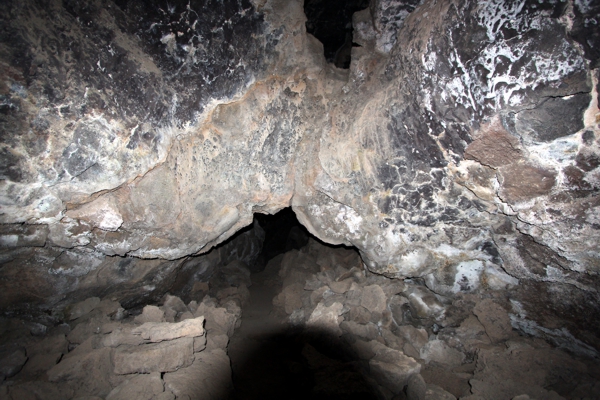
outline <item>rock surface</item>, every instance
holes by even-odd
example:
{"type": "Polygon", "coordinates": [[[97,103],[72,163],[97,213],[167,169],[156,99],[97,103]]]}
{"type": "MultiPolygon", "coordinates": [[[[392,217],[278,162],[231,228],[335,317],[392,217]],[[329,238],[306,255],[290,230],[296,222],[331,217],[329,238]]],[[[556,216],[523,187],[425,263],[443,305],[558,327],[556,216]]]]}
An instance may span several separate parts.
{"type": "MultiPolygon", "coordinates": [[[[426,282],[408,299],[417,318],[442,318],[446,307],[437,296],[455,297],[493,289],[510,290],[510,326],[590,356],[598,356],[600,320],[587,318],[600,310],[598,244],[600,240],[600,135],[598,99],[598,30],[599,6],[592,2],[371,1],[370,10],[357,13],[349,71],[326,64],[321,43],[307,33],[301,0],[173,1],[166,8],[149,1],[3,2],[0,6],[1,41],[0,52],[0,254],[0,308],[5,312],[44,315],[90,297],[115,297],[125,308],[155,302],[175,287],[189,296],[209,289],[202,285],[214,271],[239,259],[248,265],[255,260],[262,235],[243,232],[222,247],[208,251],[252,223],[254,212],[272,213],[291,204],[301,223],[314,235],[329,243],[356,246],[370,271],[394,279],[422,279],[426,282]]],[[[365,304],[351,304],[355,314],[379,320],[383,302],[393,296],[368,289],[365,304]]],[[[506,339],[506,318],[499,327],[479,319],[492,342],[506,339]]],[[[289,310],[297,310],[298,287],[285,295],[289,310]]],[[[328,290],[340,296],[353,291],[336,282],[328,290]]],[[[232,334],[232,321],[216,323],[223,333],[232,334]]],[[[169,307],[164,320],[175,321],[179,311],[169,307]]],[[[78,325],[77,335],[84,337],[92,326],[78,325]]],[[[236,289],[240,305],[245,291],[236,289]]],[[[241,275],[236,287],[246,285],[241,275]]]]}

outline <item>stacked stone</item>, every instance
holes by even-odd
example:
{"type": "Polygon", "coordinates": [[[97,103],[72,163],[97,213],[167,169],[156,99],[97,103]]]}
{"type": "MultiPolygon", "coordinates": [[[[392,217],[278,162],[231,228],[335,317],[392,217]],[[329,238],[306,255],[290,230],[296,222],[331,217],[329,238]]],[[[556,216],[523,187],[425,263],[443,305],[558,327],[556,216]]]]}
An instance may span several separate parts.
{"type": "Polygon", "coordinates": [[[138,316],[129,316],[118,302],[106,299],[89,298],[66,309],[65,316],[68,322],[43,333],[43,337],[32,336],[27,330],[33,327],[17,320],[12,321],[3,338],[12,344],[3,346],[4,351],[1,371],[5,380],[0,388],[0,399],[26,399],[30,398],[53,399],[77,398],[96,399],[146,399],[163,400],[181,398],[197,398],[201,392],[204,398],[220,399],[232,390],[230,361],[227,352],[227,345],[242,313],[235,292],[233,297],[222,295],[220,301],[206,295],[201,303],[194,300],[186,304],[177,296],[165,295],[161,306],[146,305],[138,316]]]}
{"type": "Polygon", "coordinates": [[[499,293],[494,291],[465,293],[452,300],[431,291],[418,279],[408,280],[390,279],[370,273],[364,268],[357,252],[344,248],[330,248],[312,240],[302,251],[292,251],[272,260],[268,268],[279,268],[281,290],[272,302],[288,323],[309,333],[324,335],[332,341],[343,343],[353,350],[365,377],[383,399],[504,399],[523,398],[552,399],[573,398],[586,393],[599,393],[598,370],[592,359],[580,358],[553,347],[542,340],[519,336],[512,325],[517,315],[507,313],[507,305],[499,293]]]}

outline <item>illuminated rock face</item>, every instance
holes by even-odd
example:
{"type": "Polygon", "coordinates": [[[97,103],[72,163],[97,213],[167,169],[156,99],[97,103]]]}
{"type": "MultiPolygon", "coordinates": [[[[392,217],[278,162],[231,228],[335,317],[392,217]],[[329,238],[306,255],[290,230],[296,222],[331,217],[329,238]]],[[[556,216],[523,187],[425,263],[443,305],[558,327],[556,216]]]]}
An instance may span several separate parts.
{"type": "Polygon", "coordinates": [[[370,8],[355,14],[351,69],[340,70],[325,62],[320,43],[306,32],[302,1],[259,0],[175,2],[133,1],[24,3],[1,4],[2,28],[0,100],[0,143],[2,279],[0,308],[23,310],[26,303],[48,309],[61,302],[116,293],[130,300],[167,292],[180,271],[206,267],[199,256],[252,222],[254,212],[272,213],[291,204],[301,223],[324,242],[356,245],[370,271],[393,278],[418,277],[432,290],[449,296],[466,291],[510,289],[521,319],[535,317],[527,310],[548,303],[561,321],[585,322],[585,315],[600,306],[598,288],[600,228],[600,135],[597,94],[598,66],[597,30],[588,21],[599,13],[598,6],[584,2],[552,5],[493,1],[425,2],[373,1],[370,8]]]}

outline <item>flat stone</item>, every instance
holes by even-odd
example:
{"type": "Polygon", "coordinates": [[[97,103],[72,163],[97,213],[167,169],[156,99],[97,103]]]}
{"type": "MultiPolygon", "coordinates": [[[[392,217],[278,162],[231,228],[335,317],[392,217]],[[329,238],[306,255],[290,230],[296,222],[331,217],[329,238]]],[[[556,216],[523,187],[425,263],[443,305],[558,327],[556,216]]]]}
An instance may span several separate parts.
{"type": "Polygon", "coordinates": [[[306,324],[306,328],[323,333],[325,333],[336,336],[341,336],[343,333],[339,326],[340,322],[344,319],[341,316],[343,305],[339,302],[335,302],[329,307],[325,306],[324,302],[320,302],[313,311],[306,324]]]}
{"type": "Polygon", "coordinates": [[[191,365],[193,358],[193,338],[186,338],[188,337],[157,343],[145,344],[134,347],[117,348],[113,356],[114,370],[114,374],[150,373],[155,372],[171,372],[191,365]]]}
{"type": "Polygon", "coordinates": [[[196,354],[194,362],[187,368],[174,372],[164,374],[165,388],[169,390],[179,398],[184,398],[188,396],[193,399],[197,398],[216,399],[220,399],[227,398],[233,387],[231,376],[230,359],[222,349],[216,349],[211,351],[206,351],[196,354]]]}
{"type": "Polygon", "coordinates": [[[420,353],[420,357],[427,362],[434,361],[445,365],[454,366],[460,366],[465,359],[465,355],[457,350],[448,346],[444,341],[435,339],[430,341],[421,348],[420,353]]]}
{"type": "Polygon", "coordinates": [[[376,285],[371,285],[363,288],[361,300],[360,305],[372,312],[382,313],[387,307],[387,298],[383,290],[380,286],[376,285]]]}
{"type": "Polygon", "coordinates": [[[511,322],[506,310],[490,299],[484,299],[474,307],[473,312],[484,327],[488,337],[494,344],[508,339],[513,335],[511,322]]]}
{"type": "Polygon", "coordinates": [[[133,326],[122,325],[117,329],[113,330],[108,334],[101,336],[100,342],[102,346],[107,347],[117,347],[121,345],[135,346],[144,343],[145,339],[140,335],[131,332],[136,328],[133,326]]]}
{"type": "Polygon", "coordinates": [[[548,194],[552,189],[556,182],[556,172],[551,170],[524,163],[516,163],[499,168],[499,180],[501,184],[500,196],[505,202],[513,203],[525,201],[548,194]]]}
{"type": "Polygon", "coordinates": [[[355,279],[351,278],[347,278],[347,279],[340,281],[333,281],[328,284],[331,290],[335,293],[342,294],[347,292],[350,288],[355,279]]]}
{"type": "Polygon", "coordinates": [[[189,337],[191,338],[204,335],[204,317],[196,317],[198,318],[184,320],[178,323],[156,322],[148,322],[132,330],[131,333],[135,335],[139,335],[145,340],[147,340],[153,343],[185,337],[189,337]]]}
{"type": "Polygon", "coordinates": [[[428,341],[428,335],[426,330],[422,328],[416,328],[411,325],[403,325],[398,327],[398,331],[401,336],[414,347],[419,351],[428,341]]]}
{"type": "Polygon", "coordinates": [[[157,395],[164,392],[164,385],[160,373],[154,372],[155,373],[137,375],[125,381],[111,391],[106,398],[106,400],[145,400],[152,399],[157,395]]]}

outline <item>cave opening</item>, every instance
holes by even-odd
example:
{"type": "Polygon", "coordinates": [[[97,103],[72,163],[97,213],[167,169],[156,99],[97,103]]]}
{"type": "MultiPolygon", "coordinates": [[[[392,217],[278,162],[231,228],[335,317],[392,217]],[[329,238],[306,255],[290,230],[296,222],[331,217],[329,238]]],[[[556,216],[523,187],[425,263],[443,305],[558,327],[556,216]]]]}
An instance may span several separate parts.
{"type": "Polygon", "coordinates": [[[353,46],[357,46],[353,41],[352,15],[356,12],[365,9],[369,6],[369,0],[305,0],[304,5],[304,11],[307,18],[306,25],[307,32],[311,34],[323,43],[325,57],[328,63],[333,63],[336,67],[347,69],[350,67],[351,57],[351,50],[353,46]]]}

